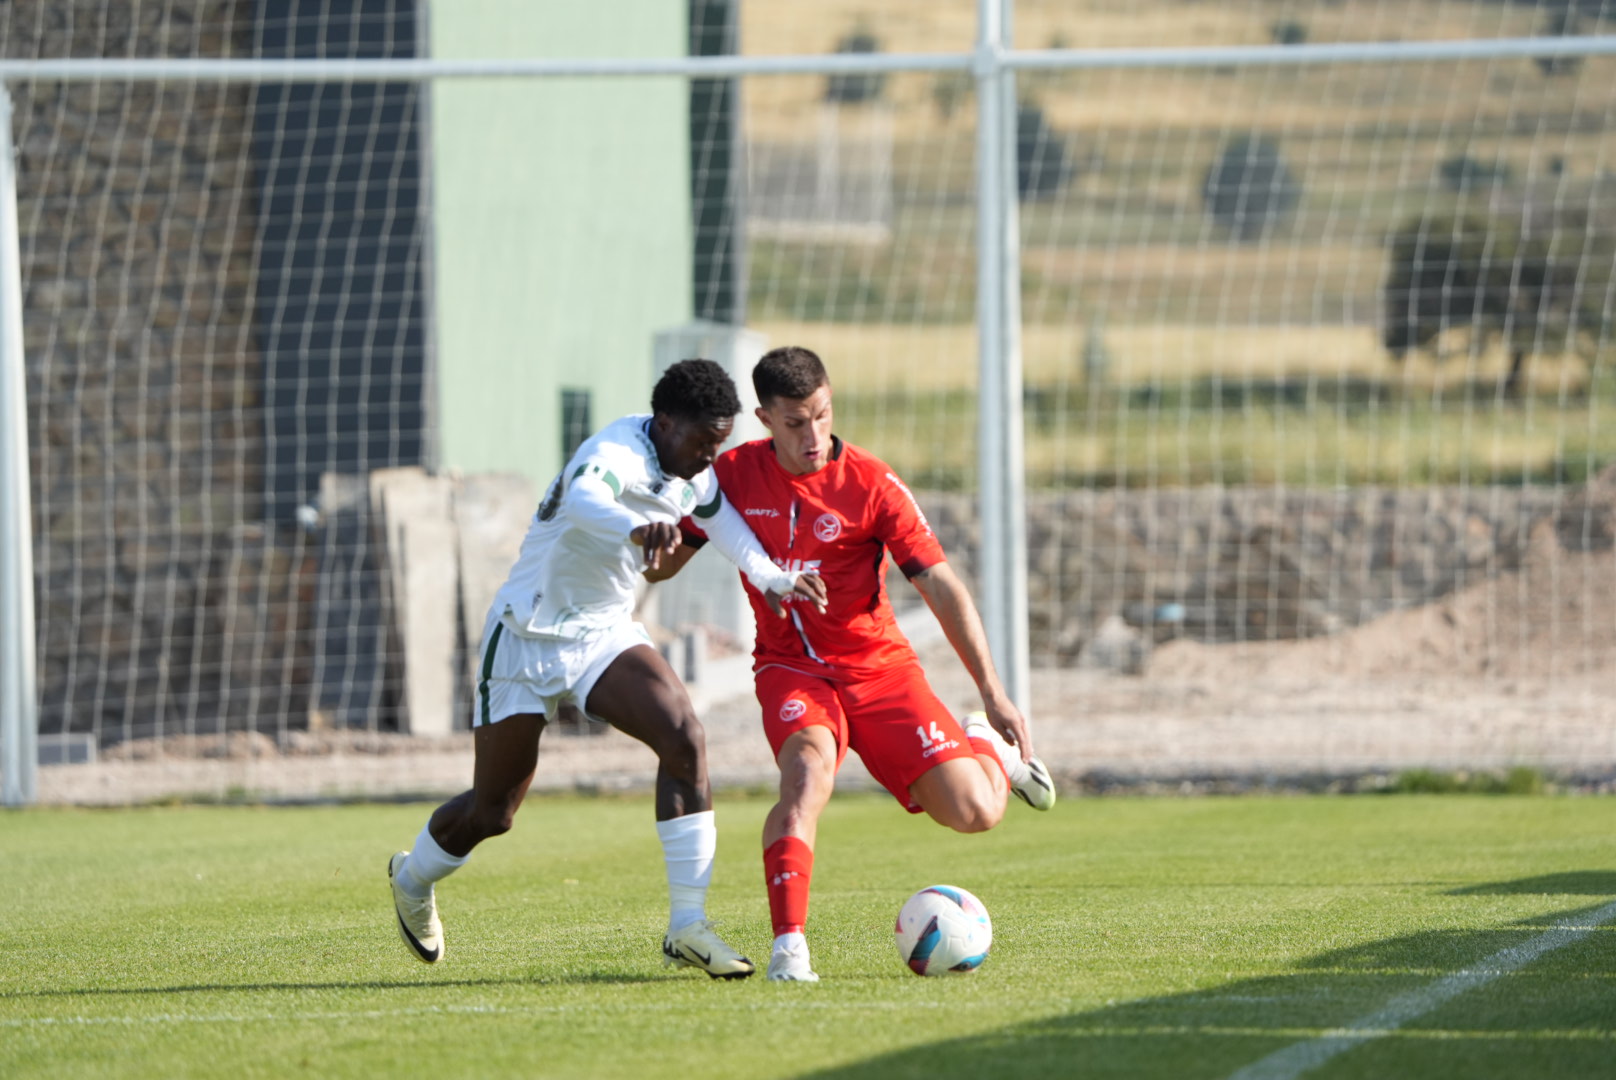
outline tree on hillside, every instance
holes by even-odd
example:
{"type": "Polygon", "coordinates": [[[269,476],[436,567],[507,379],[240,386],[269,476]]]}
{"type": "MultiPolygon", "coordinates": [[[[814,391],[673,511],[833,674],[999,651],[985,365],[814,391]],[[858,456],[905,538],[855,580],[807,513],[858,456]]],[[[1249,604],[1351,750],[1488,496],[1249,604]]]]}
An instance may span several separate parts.
{"type": "MultiPolygon", "coordinates": [[[[1583,16],[1575,5],[1546,12],[1541,32],[1543,36],[1577,36],[1586,32],[1583,27],[1583,16]]],[[[1534,61],[1545,76],[1570,75],[1579,70],[1583,59],[1577,56],[1539,56],[1534,61]]]]}
{"type": "Polygon", "coordinates": [[[1270,38],[1275,44],[1284,45],[1296,45],[1305,44],[1309,37],[1307,25],[1295,19],[1283,19],[1271,23],[1269,28],[1270,38]]]}
{"type": "Polygon", "coordinates": [[[1017,109],[1017,178],[1018,196],[1023,201],[1050,196],[1060,191],[1070,179],[1074,170],[1069,149],[1065,140],[1049,126],[1042,108],[1034,102],[1023,100],[1017,109]]]}
{"type": "Polygon", "coordinates": [[[1417,349],[1442,359],[1458,338],[1472,357],[1497,340],[1507,349],[1510,363],[1501,391],[1510,397],[1520,394],[1527,360],[1535,354],[1576,353],[1592,368],[1600,346],[1616,323],[1613,289],[1616,284],[1616,234],[1596,226],[1586,212],[1561,209],[1543,212],[1529,206],[1513,214],[1435,213],[1406,221],[1388,240],[1389,267],[1384,292],[1383,342],[1396,360],[1417,349]]]}
{"type": "Polygon", "coordinates": [[[1592,19],[1603,19],[1616,18],[1616,0],[1493,0],[1530,8],[1547,13],[1565,11],[1579,14],[1592,19]]]}
{"type": "MultiPolygon", "coordinates": [[[[862,104],[879,100],[884,92],[886,77],[884,73],[860,73],[834,74],[827,76],[825,100],[837,104],[862,104]]],[[[837,42],[835,52],[841,54],[872,54],[882,52],[880,41],[869,28],[860,26],[837,42]]]]}
{"type": "Polygon", "coordinates": [[[1277,140],[1264,134],[1238,135],[1228,141],[1205,175],[1202,192],[1207,211],[1219,225],[1240,241],[1256,241],[1285,221],[1300,200],[1301,186],[1284,160],[1277,140]]]}
{"type": "Polygon", "coordinates": [[[1449,190],[1463,194],[1484,189],[1507,187],[1513,181],[1513,171],[1508,162],[1496,156],[1490,160],[1464,152],[1445,157],[1438,165],[1437,174],[1440,181],[1449,190]]]}

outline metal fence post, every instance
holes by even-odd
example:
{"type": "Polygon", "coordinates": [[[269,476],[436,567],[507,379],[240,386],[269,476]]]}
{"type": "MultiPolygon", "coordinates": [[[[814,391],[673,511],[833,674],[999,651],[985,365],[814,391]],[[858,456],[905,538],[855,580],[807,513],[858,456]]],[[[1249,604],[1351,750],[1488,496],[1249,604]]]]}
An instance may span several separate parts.
{"type": "Polygon", "coordinates": [[[35,635],[29,448],[23,342],[20,257],[12,121],[12,101],[9,88],[0,83],[0,803],[15,807],[33,802],[36,796],[38,703],[36,698],[35,635]]]}
{"type": "Polygon", "coordinates": [[[1020,255],[1016,173],[1016,107],[1013,71],[1003,61],[1010,38],[1011,0],[978,0],[979,29],[974,68],[978,98],[977,168],[978,262],[977,300],[980,356],[979,439],[979,493],[982,543],[978,600],[994,660],[1011,698],[1025,711],[1029,704],[1029,661],[1020,317],[1020,255]]]}

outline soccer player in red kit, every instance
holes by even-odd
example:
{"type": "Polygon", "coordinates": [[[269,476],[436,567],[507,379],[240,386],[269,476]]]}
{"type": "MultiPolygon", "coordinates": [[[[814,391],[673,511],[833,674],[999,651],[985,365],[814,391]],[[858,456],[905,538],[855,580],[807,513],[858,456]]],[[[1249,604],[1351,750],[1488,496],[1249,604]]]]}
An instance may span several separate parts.
{"type": "MultiPolygon", "coordinates": [[[[961,832],[983,832],[1000,822],[1010,790],[1037,809],[1049,810],[1056,796],[1048,771],[1033,754],[1026,721],[1007,694],[994,668],[978,613],[908,488],[884,462],[832,434],[831,386],[820,358],[805,348],[785,347],[766,353],[753,371],[760,419],[773,436],[724,452],[713,466],[725,496],[745,517],[766,552],[779,566],[819,574],[830,596],[825,609],[788,602],[789,619],[766,618],[765,599],[748,585],[746,590],[758,615],[754,671],[764,726],[781,772],[780,797],[764,824],[764,866],[775,939],[768,979],[816,982],[804,934],[817,821],[832,791],[836,772],[849,748],[857,751],[870,773],[908,809],[961,832]],[[958,721],[930,688],[911,645],[899,630],[883,584],[886,554],[924,597],[978,687],[984,709],[958,721]]],[[[706,539],[687,518],[682,546],[650,578],[673,575],[706,539]]]]}

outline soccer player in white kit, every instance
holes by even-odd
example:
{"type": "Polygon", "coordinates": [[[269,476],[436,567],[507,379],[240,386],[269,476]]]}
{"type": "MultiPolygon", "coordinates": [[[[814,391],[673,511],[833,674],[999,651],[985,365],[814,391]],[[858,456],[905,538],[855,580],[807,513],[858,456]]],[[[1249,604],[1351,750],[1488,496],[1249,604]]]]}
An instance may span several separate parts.
{"type": "Polygon", "coordinates": [[[712,360],[686,360],[669,367],[652,391],[652,414],[624,416],[584,442],[556,478],[535,514],[515,565],[489,610],[479,661],[473,710],[474,787],[437,808],[409,852],[398,852],[388,863],[399,933],[416,957],[433,964],[445,953],[433,884],[462,866],[477,843],[507,831],[534,775],[540,734],[553,710],[570,704],[644,742],[659,756],[654,808],[670,889],[670,919],[663,945],[665,964],[699,967],[715,978],[745,978],[755,966],[717,937],[704,912],[716,841],[702,730],[683,685],[632,617],[636,579],[680,545],[679,520],[693,514],[717,546],[784,615],[779,599],[792,594],[822,607],[825,587],[818,575],[781,571],[765,554],[740,514],[724,499],[711,468],[741,406],[733,382],[712,360]]]}

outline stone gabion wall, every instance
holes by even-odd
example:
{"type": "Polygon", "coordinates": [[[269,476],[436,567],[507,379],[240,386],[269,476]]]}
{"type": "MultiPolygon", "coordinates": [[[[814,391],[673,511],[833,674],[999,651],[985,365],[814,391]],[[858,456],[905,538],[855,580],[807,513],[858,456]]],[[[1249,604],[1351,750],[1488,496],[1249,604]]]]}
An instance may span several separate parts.
{"type": "MultiPolygon", "coordinates": [[[[42,731],[96,731],[104,740],[277,722],[305,714],[306,664],[299,654],[309,560],[295,542],[262,527],[262,375],[253,320],[255,215],[250,88],[242,85],[37,82],[13,85],[32,467],[42,731]]],[[[7,57],[225,57],[251,53],[251,0],[14,0],[0,8],[0,53],[7,57]]]]}
{"type": "MultiPolygon", "coordinates": [[[[1075,662],[1107,616],[1117,615],[1156,634],[1212,641],[1288,639],[1335,632],[1399,608],[1421,605],[1486,577],[1519,568],[1534,526],[1551,521],[1563,546],[1573,550],[1610,544],[1616,513],[1615,473],[1583,491],[1540,489],[1363,489],[1341,492],[1279,491],[1272,489],[1206,489],[1147,492],[1082,492],[1029,496],[1028,521],[1030,626],[1034,657],[1065,663],[1075,662]]],[[[980,535],[974,496],[920,492],[920,500],[954,564],[974,583],[980,535]]]]}

